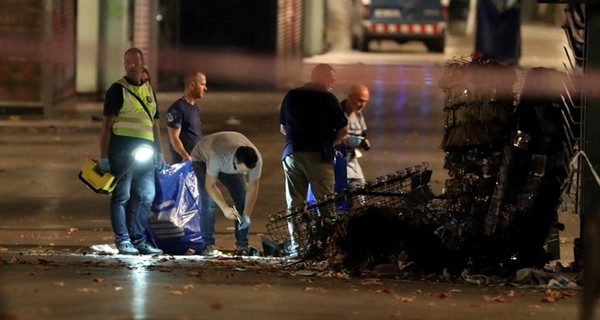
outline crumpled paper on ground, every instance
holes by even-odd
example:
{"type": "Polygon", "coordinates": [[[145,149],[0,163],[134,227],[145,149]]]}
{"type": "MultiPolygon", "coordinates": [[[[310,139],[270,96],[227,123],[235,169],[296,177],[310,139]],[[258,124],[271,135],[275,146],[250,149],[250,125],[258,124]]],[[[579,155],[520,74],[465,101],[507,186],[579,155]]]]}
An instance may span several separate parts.
{"type": "Polygon", "coordinates": [[[96,244],[98,245],[93,245],[90,247],[92,251],[96,254],[105,255],[112,255],[120,253],[114,244],[96,244]]]}

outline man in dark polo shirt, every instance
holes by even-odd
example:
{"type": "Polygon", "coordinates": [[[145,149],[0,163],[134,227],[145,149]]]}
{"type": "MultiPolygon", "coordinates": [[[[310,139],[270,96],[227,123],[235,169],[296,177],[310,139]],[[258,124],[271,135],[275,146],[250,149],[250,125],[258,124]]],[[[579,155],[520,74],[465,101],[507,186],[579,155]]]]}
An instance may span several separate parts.
{"type": "Polygon", "coordinates": [[[281,159],[285,177],[287,210],[291,212],[299,206],[303,206],[307,197],[309,183],[316,200],[333,193],[334,189],[334,170],[333,165],[334,145],[342,142],[348,132],[348,121],[335,95],[330,92],[335,82],[335,73],[332,67],[326,64],[319,64],[313,69],[310,82],[299,88],[290,90],[283,100],[280,112],[280,125],[281,131],[285,136],[285,143],[281,159]]]}
{"type": "Polygon", "coordinates": [[[174,163],[191,160],[191,151],[202,136],[200,111],[200,107],[196,105],[197,100],[201,99],[207,90],[207,85],[206,76],[200,72],[193,72],[185,75],[183,80],[184,86],[184,91],[183,96],[175,101],[169,108],[166,114],[168,134],[169,138],[172,164],[174,163]]]}

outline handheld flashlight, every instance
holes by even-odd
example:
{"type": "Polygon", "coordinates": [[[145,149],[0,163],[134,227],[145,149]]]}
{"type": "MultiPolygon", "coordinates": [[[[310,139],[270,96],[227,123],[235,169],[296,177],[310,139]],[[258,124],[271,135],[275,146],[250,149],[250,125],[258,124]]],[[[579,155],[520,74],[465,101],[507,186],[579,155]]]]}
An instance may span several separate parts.
{"type": "Polygon", "coordinates": [[[154,152],[153,148],[150,146],[145,144],[136,148],[132,153],[135,160],[135,161],[140,162],[144,162],[151,158],[153,156],[154,152]]]}

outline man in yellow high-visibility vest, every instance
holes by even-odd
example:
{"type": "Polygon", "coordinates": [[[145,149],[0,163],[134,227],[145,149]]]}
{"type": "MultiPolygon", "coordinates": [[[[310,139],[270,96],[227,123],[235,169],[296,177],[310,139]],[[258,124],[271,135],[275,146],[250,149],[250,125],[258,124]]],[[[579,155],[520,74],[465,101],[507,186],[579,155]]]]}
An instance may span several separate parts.
{"type": "Polygon", "coordinates": [[[146,241],[145,231],[147,226],[150,209],[155,193],[155,166],[164,164],[160,142],[158,122],[159,115],[155,93],[150,83],[141,81],[144,68],[144,59],[142,51],[137,48],[129,48],[124,55],[124,66],[127,74],[111,86],[105,96],[100,145],[100,158],[98,164],[102,171],[110,172],[119,179],[110,199],[110,215],[117,248],[121,254],[159,254],[163,251],[154,247],[146,241]],[[133,157],[144,147],[153,152],[153,156],[146,160],[133,157]]]}

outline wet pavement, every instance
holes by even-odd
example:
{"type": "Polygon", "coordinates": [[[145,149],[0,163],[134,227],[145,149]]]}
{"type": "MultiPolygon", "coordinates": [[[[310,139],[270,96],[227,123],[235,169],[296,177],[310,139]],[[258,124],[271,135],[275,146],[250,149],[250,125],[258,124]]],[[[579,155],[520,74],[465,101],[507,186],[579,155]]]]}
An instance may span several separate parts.
{"type": "MultiPolygon", "coordinates": [[[[289,267],[288,261],[272,258],[234,258],[208,259],[197,256],[130,257],[97,255],[89,248],[93,245],[111,244],[113,240],[108,213],[108,197],[93,193],[78,180],[77,174],[85,159],[98,156],[101,102],[85,101],[65,107],[62,117],[41,120],[13,119],[0,121],[0,319],[267,319],[276,318],[311,319],[363,319],[367,318],[418,319],[532,319],[573,319],[577,317],[579,290],[570,291],[563,297],[546,298],[555,291],[543,288],[521,288],[502,286],[478,286],[443,282],[353,278],[312,267],[289,267]]],[[[439,194],[446,176],[443,166],[443,152],[439,147],[443,133],[442,92],[436,85],[445,60],[470,53],[469,37],[454,37],[445,55],[419,54],[423,48],[382,43],[380,53],[333,52],[305,59],[304,80],[314,63],[325,62],[334,64],[338,80],[334,91],[341,99],[351,84],[364,81],[371,90],[371,101],[365,112],[373,148],[360,160],[369,179],[426,162],[433,171],[431,190],[439,194]]],[[[248,136],[260,150],[265,163],[250,236],[251,245],[262,250],[260,236],[267,233],[268,216],[284,210],[283,174],[279,161],[283,140],[278,127],[278,108],[286,90],[266,91],[209,91],[201,102],[204,134],[225,130],[239,131],[248,136]]],[[[547,27],[535,27],[531,42],[524,41],[525,65],[561,68],[563,32],[547,27]],[[555,38],[558,50],[528,49],[529,44],[555,38]]],[[[572,262],[573,239],[579,235],[579,218],[573,214],[572,202],[567,201],[559,219],[568,226],[561,236],[563,263],[572,262]]],[[[219,214],[216,227],[217,248],[233,250],[233,229],[229,221],[219,214]]],[[[157,97],[163,111],[180,93],[160,92],[157,97]]],[[[163,122],[163,147],[167,147],[166,130],[163,122]]]]}
{"type": "Polygon", "coordinates": [[[71,255],[52,256],[38,255],[16,256],[1,265],[1,282],[4,308],[0,310],[0,319],[420,319],[575,319],[577,315],[577,290],[559,291],[541,288],[522,289],[502,286],[481,286],[439,283],[428,281],[400,281],[391,279],[359,278],[348,279],[334,274],[316,276],[306,272],[286,272],[263,259],[260,263],[250,258],[239,261],[216,260],[204,261],[200,258],[175,257],[153,258],[116,256],[108,258],[71,255]]]}

